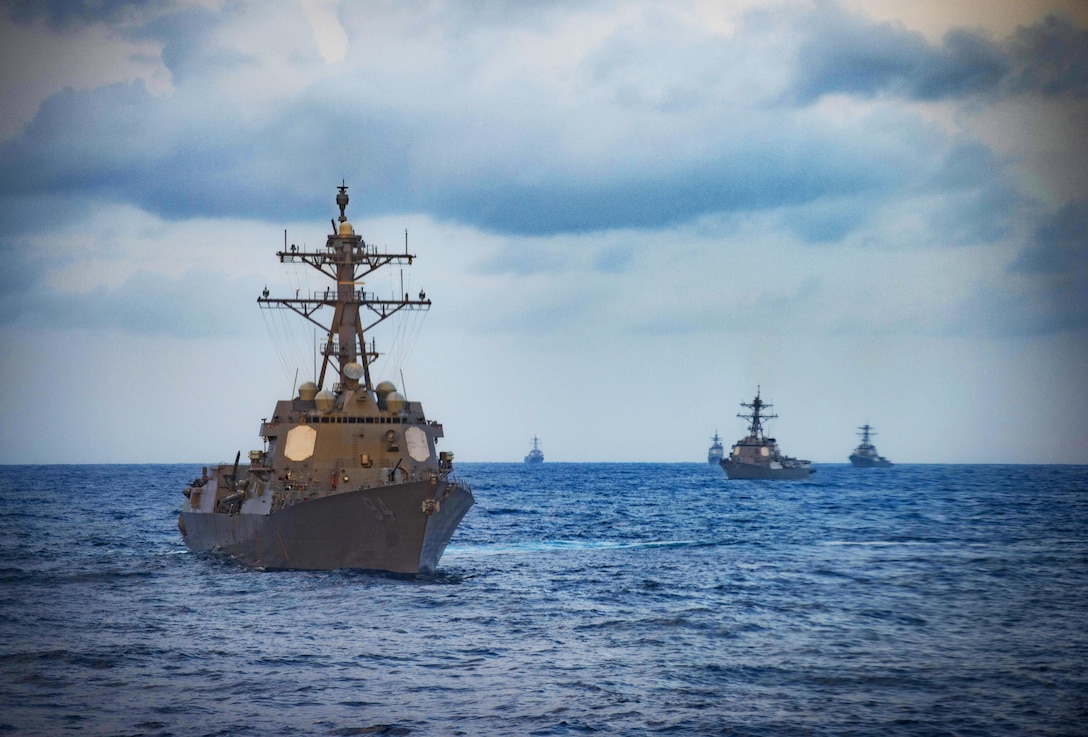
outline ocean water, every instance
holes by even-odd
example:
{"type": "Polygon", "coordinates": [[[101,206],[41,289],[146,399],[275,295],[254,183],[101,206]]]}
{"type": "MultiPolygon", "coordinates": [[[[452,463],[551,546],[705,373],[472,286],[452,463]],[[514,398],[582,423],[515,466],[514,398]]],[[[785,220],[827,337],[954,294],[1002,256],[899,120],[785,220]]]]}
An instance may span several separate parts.
{"type": "Polygon", "coordinates": [[[699,464],[545,464],[537,468],[516,464],[462,464],[458,469],[478,498],[433,577],[358,572],[255,572],[220,557],[187,553],[175,527],[184,482],[200,473],[196,465],[0,466],[0,735],[1088,735],[1088,467],[903,465],[880,471],[825,464],[810,482],[728,481],[720,470],[699,464]]]}

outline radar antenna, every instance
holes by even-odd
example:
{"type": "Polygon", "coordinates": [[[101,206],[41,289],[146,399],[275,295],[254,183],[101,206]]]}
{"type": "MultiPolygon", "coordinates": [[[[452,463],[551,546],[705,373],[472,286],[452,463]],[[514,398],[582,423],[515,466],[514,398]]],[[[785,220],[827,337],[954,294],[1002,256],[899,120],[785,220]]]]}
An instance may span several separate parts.
{"type": "Polygon", "coordinates": [[[752,410],[751,414],[738,413],[737,418],[750,420],[749,435],[757,440],[761,441],[765,438],[762,426],[763,421],[777,418],[777,414],[764,414],[762,410],[771,408],[774,405],[762,401],[760,395],[761,389],[757,384],[757,394],[752,403],[740,402],[741,406],[752,410]]]}
{"type": "Polygon", "coordinates": [[[365,291],[363,279],[379,269],[394,263],[411,265],[416,255],[408,253],[391,253],[368,243],[355,233],[346,216],[346,208],[349,202],[348,187],[343,179],[335,199],[340,211],[339,226],[335,222],[323,250],[308,251],[293,244],[276,253],[282,263],[305,263],[333,281],[333,286],[306,296],[297,295],[293,298],[272,298],[266,290],[257,299],[260,308],[283,308],[292,310],[324,331],[325,340],[321,348],[322,359],[317,384],[323,387],[330,365],[337,372],[340,384],[354,385],[361,379],[366,390],[374,391],[368,365],[379,356],[372,340],[368,347],[365,337],[367,332],[401,310],[428,310],[431,302],[421,290],[419,299],[411,299],[407,293],[392,299],[380,299],[372,292],[365,291]],[[323,307],[333,307],[333,314],[327,323],[319,321],[315,315],[323,307]],[[368,322],[364,324],[362,311],[369,311],[368,322]]]}

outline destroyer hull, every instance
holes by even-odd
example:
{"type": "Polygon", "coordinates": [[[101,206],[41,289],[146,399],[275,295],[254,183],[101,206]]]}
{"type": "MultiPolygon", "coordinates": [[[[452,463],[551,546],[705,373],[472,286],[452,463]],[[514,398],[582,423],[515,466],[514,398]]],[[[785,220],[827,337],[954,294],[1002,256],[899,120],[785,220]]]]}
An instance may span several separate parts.
{"type": "Polygon", "coordinates": [[[458,483],[420,481],[351,491],[302,502],[268,514],[183,512],[180,523],[186,544],[194,552],[219,550],[249,567],[269,569],[329,570],[346,568],[408,573],[432,573],[459,523],[475,501],[469,489],[458,483]]]}
{"type": "Polygon", "coordinates": [[[853,466],[859,468],[888,468],[894,464],[883,457],[875,458],[857,455],[851,455],[849,459],[853,466]]]}
{"type": "Polygon", "coordinates": [[[786,467],[772,468],[771,466],[724,460],[720,464],[729,479],[772,480],[805,480],[815,473],[815,469],[808,467],[786,467]]]}

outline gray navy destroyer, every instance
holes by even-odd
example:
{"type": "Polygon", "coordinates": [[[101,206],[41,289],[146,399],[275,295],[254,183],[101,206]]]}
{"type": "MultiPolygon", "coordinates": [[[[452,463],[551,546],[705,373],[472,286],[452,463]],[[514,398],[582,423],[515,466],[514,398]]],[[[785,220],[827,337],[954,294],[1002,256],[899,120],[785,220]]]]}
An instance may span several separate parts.
{"type": "Polygon", "coordinates": [[[544,454],[539,448],[538,439],[535,435],[533,438],[533,447],[530,451],[524,458],[524,462],[528,464],[540,464],[544,462],[544,454]]]}
{"type": "Polygon", "coordinates": [[[421,403],[407,400],[389,380],[372,384],[371,363],[378,357],[373,340],[368,348],[365,337],[369,330],[401,310],[427,310],[431,304],[422,290],[417,298],[382,299],[364,289],[363,278],[388,265],[411,263],[415,255],[395,252],[364,242],[346,218],[347,186],[341,184],[336,200],[341,214],[323,248],[310,251],[292,245],[277,254],[281,262],[306,264],[333,282],[329,289],[291,298],[270,298],[267,287],[257,301],[260,309],[288,308],[318,327],[324,336],[319,376],[302,384],[293,398],[279,401],[260,427],[263,449],[249,451],[247,464],[240,458],[207,469],[185,488],[179,528],[190,551],[222,551],[247,566],[265,569],[365,569],[404,573],[433,572],[458,525],[475,501],[469,487],[453,475],[453,453],[435,450],[444,427],[425,416],[421,403]],[[315,314],[326,306],[333,312],[327,323],[319,322],[315,314]]]}
{"type": "Polygon", "coordinates": [[[750,414],[737,414],[738,418],[750,420],[748,434],[732,446],[731,453],[719,462],[729,479],[790,480],[806,479],[816,472],[808,460],[801,460],[783,455],[779,451],[775,438],[765,436],[762,426],[762,422],[778,417],[773,414],[764,414],[764,410],[773,405],[761,401],[759,387],[752,403],[741,403],[742,407],[752,409],[750,414]]]}
{"type": "Polygon", "coordinates": [[[708,450],[708,457],[707,461],[709,465],[716,466],[720,464],[724,456],[724,448],[721,442],[721,439],[716,429],[714,436],[712,438],[712,444],[708,450]]]}
{"type": "Polygon", "coordinates": [[[858,433],[861,438],[861,443],[848,458],[854,467],[863,468],[888,468],[894,464],[878,453],[876,448],[871,442],[871,436],[876,434],[868,423],[858,428],[862,432],[858,433]]]}

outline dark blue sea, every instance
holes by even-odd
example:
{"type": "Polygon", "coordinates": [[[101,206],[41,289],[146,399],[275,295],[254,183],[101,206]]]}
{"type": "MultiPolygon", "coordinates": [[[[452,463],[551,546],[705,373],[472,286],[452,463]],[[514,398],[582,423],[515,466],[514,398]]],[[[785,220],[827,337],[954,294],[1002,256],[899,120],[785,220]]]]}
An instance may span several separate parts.
{"type": "Polygon", "coordinates": [[[697,464],[545,464],[537,468],[516,464],[461,464],[458,474],[473,485],[477,500],[432,577],[358,572],[255,572],[213,555],[186,552],[176,526],[183,484],[200,472],[190,465],[0,466],[0,733],[22,735],[1071,735],[1088,735],[1088,467],[904,465],[882,471],[823,465],[811,482],[728,481],[720,470],[697,464]]]}

